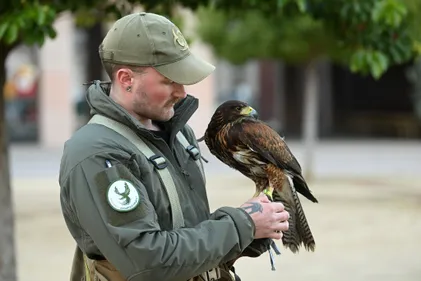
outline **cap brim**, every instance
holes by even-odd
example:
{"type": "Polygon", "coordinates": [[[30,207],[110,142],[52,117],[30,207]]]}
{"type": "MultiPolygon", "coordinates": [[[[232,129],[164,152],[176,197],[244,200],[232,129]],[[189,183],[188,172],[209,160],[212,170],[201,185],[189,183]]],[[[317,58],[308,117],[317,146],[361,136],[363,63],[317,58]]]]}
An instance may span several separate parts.
{"type": "Polygon", "coordinates": [[[189,55],[182,59],[173,63],[153,67],[164,76],[173,81],[179,84],[184,85],[190,85],[195,84],[201,81],[211,74],[215,70],[215,66],[190,53],[189,55]]]}

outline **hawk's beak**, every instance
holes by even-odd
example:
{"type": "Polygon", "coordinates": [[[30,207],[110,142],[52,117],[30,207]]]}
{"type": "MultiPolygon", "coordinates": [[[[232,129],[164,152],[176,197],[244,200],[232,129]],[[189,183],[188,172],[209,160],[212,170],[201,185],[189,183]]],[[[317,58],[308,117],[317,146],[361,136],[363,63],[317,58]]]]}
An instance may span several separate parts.
{"type": "Polygon", "coordinates": [[[249,106],[244,108],[243,108],[240,113],[241,115],[253,117],[253,118],[258,119],[258,114],[256,110],[249,106]]]}

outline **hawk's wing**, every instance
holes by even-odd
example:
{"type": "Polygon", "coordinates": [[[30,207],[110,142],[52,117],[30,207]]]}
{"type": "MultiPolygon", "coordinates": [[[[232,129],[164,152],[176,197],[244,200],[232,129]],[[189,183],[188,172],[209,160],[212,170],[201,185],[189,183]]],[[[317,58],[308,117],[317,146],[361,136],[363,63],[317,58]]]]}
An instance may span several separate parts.
{"type": "Polygon", "coordinates": [[[235,124],[233,127],[237,127],[237,142],[239,142],[253,151],[263,159],[275,165],[281,169],[285,170],[293,176],[294,186],[297,192],[298,192],[313,202],[317,202],[317,199],[313,196],[302,175],[302,170],[300,165],[284,141],[279,135],[279,134],[263,122],[254,120],[252,121],[247,121],[235,124]]]}
{"type": "Polygon", "coordinates": [[[258,121],[252,121],[250,122],[244,122],[234,125],[240,127],[239,133],[240,135],[239,140],[246,146],[257,153],[262,157],[273,164],[292,173],[292,174],[301,175],[302,170],[300,165],[284,141],[279,135],[279,134],[267,125],[258,121]]]}

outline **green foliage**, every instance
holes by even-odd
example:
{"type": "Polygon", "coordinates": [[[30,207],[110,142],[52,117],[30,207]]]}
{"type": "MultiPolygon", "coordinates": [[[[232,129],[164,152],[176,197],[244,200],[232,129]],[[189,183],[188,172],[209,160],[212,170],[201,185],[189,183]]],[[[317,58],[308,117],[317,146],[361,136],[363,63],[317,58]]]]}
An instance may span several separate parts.
{"type": "Polygon", "coordinates": [[[421,27],[420,23],[421,7],[421,1],[417,0],[402,0],[405,4],[409,12],[405,20],[406,20],[408,27],[408,32],[409,36],[413,39],[413,44],[414,50],[418,56],[419,55],[421,54],[421,27]]]}
{"type": "Polygon", "coordinates": [[[418,19],[421,14],[421,1],[417,0],[272,0],[265,1],[247,0],[228,1],[215,0],[212,5],[200,10],[199,17],[201,21],[198,31],[204,40],[214,47],[216,53],[223,58],[236,63],[241,63],[248,59],[255,58],[269,58],[280,59],[292,63],[306,63],[321,57],[328,57],[347,66],[354,72],[371,75],[378,79],[391,65],[405,63],[421,53],[421,26],[418,19]]]}
{"type": "Polygon", "coordinates": [[[182,25],[182,19],[173,14],[175,5],[180,5],[196,9],[201,5],[207,6],[199,11],[199,33],[204,40],[214,46],[217,55],[237,63],[254,58],[269,58],[282,59],[291,63],[305,63],[325,56],[349,66],[352,71],[379,77],[392,65],[407,62],[421,53],[421,27],[419,23],[421,12],[421,1],[417,0],[236,0],[229,1],[221,0],[184,0],[180,1],[168,0],[161,1],[151,0],[119,0],[110,2],[97,0],[21,0],[19,1],[1,1],[0,6],[0,44],[12,45],[17,42],[42,45],[46,37],[53,38],[57,35],[52,24],[57,16],[64,11],[70,11],[75,15],[76,23],[82,25],[91,25],[98,21],[114,20],[128,12],[136,5],[140,4],[148,11],[157,12],[174,18],[178,25],[182,25]]]}
{"type": "Polygon", "coordinates": [[[350,67],[351,71],[355,72],[359,71],[363,73],[371,73],[375,77],[380,77],[383,72],[388,68],[389,62],[388,57],[383,53],[379,51],[362,49],[358,49],[351,57],[350,60],[350,67]]]}
{"type": "Polygon", "coordinates": [[[1,14],[0,21],[0,41],[2,41],[9,45],[19,40],[27,44],[32,44],[37,43],[42,45],[45,37],[55,38],[56,33],[52,26],[56,16],[56,11],[48,6],[37,3],[33,3],[23,2],[20,7],[16,7],[8,12],[7,14],[1,14]]]}
{"type": "Polygon", "coordinates": [[[408,8],[402,1],[396,0],[355,0],[351,1],[341,0],[336,2],[333,6],[328,8],[321,6],[313,10],[313,15],[318,18],[323,18],[329,33],[331,33],[337,44],[336,52],[329,54],[333,59],[350,66],[352,71],[364,74],[369,74],[378,79],[391,65],[404,63],[412,59],[416,54],[414,51],[414,40],[409,31],[409,25],[406,19],[410,12],[408,8]]]}
{"type": "Polygon", "coordinates": [[[408,12],[405,6],[401,3],[394,0],[385,0],[387,1],[382,1],[374,3],[374,8],[372,12],[372,17],[374,22],[381,23],[385,25],[385,26],[389,26],[393,28],[396,28],[400,26],[404,18],[408,12]]]}
{"type": "Polygon", "coordinates": [[[324,30],[322,22],[314,19],[306,14],[299,14],[295,16],[265,17],[262,11],[254,10],[249,10],[243,13],[241,17],[232,18],[229,14],[217,9],[199,9],[198,16],[200,23],[198,30],[201,38],[213,46],[216,54],[221,57],[226,58],[235,63],[243,63],[249,59],[258,58],[280,58],[292,63],[301,63],[307,61],[313,57],[320,55],[327,49],[331,43],[330,38],[323,34],[324,30]],[[295,32],[298,30],[302,32],[295,32]]]}

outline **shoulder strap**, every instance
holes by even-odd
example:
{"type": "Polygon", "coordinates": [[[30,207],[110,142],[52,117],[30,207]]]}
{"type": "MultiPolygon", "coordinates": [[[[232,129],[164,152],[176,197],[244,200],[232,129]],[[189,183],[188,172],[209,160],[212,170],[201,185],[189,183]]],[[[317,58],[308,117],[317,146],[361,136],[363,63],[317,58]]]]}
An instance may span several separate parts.
{"type": "Polygon", "coordinates": [[[198,166],[203,178],[204,181],[205,179],[205,175],[201,159],[200,150],[199,152],[198,148],[193,145],[191,145],[181,131],[179,132],[178,132],[176,136],[178,140],[182,145],[195,161],[197,165],[198,166]]]}
{"type": "Polygon", "coordinates": [[[165,158],[156,154],[148,147],[144,141],[140,138],[128,127],[121,123],[102,115],[97,114],[92,117],[88,123],[93,123],[100,124],[112,129],[126,138],[134,144],[140,152],[146,156],[146,158],[152,162],[161,178],[169,198],[172,212],[173,229],[184,227],[184,219],[178,195],[172,176],[167,168],[167,164],[165,158]]]}

